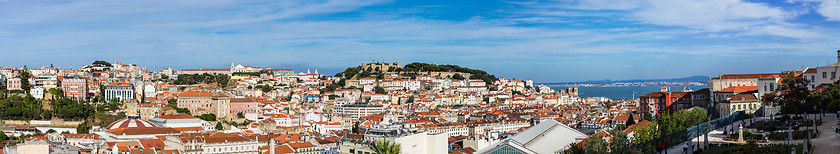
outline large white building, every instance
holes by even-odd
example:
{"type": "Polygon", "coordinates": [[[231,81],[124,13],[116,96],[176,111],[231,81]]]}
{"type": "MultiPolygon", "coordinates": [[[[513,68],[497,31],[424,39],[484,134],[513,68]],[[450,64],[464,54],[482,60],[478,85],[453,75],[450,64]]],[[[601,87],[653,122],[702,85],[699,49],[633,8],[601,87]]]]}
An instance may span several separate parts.
{"type": "Polygon", "coordinates": [[[385,111],[385,106],[377,104],[361,103],[360,101],[359,103],[343,105],[344,106],[336,106],[334,109],[335,113],[340,114],[344,114],[348,115],[352,117],[352,119],[359,119],[360,117],[367,116],[372,114],[381,113],[385,111]]]}
{"type": "Polygon", "coordinates": [[[38,86],[43,87],[47,89],[53,88],[57,88],[59,84],[58,83],[58,78],[56,75],[50,74],[43,74],[34,78],[34,86],[38,86]]]}
{"type": "Polygon", "coordinates": [[[135,89],[132,85],[125,82],[115,82],[105,86],[105,99],[109,101],[115,98],[119,99],[120,101],[124,101],[130,99],[135,99],[135,89]]]}
{"type": "Polygon", "coordinates": [[[398,138],[395,139],[394,142],[400,145],[400,153],[413,154],[443,154],[448,152],[448,137],[450,136],[445,133],[419,133],[398,138]]]}
{"type": "Polygon", "coordinates": [[[814,84],[816,85],[825,84],[830,84],[837,81],[838,80],[837,73],[839,71],[840,67],[840,63],[837,63],[829,65],[816,68],[816,73],[815,77],[816,77],[814,84]]]}
{"type": "Polygon", "coordinates": [[[199,127],[205,130],[212,130],[215,128],[207,122],[204,122],[198,118],[187,114],[174,113],[154,118],[148,120],[157,126],[161,127],[180,128],[188,128],[190,127],[197,128],[199,127]]]}
{"type": "Polygon", "coordinates": [[[519,153],[532,154],[555,153],[561,152],[569,148],[572,143],[577,143],[585,139],[587,135],[572,128],[566,125],[553,120],[546,120],[537,125],[530,128],[522,132],[499,143],[494,144],[484,149],[479,149],[477,153],[519,153]]]}

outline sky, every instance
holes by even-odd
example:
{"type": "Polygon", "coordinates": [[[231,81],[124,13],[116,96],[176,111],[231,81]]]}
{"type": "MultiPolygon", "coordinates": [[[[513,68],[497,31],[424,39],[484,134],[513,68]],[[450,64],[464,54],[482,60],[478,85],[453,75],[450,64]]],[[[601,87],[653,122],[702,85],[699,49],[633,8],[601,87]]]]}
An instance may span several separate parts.
{"type": "Polygon", "coordinates": [[[531,80],[538,83],[568,81],[676,78],[699,75],[712,76],[729,73],[762,73],[804,69],[836,62],[836,52],[840,47],[840,0],[532,0],[440,0],[290,0],[272,1],[250,0],[154,0],[132,1],[94,0],[0,0],[0,67],[37,67],[53,65],[62,68],[74,68],[99,60],[114,61],[144,66],[150,69],[224,68],[233,63],[275,68],[291,68],[299,72],[318,69],[320,73],[330,75],[367,62],[422,62],[440,64],[452,64],[483,70],[498,76],[531,80]]]}

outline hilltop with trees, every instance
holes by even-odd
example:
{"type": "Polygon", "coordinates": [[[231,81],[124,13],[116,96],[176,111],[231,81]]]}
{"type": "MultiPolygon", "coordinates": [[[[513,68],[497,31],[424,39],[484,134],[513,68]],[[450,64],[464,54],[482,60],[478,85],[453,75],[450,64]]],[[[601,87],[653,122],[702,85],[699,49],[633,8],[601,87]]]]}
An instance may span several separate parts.
{"type": "Polygon", "coordinates": [[[384,65],[389,67],[388,68],[374,67],[370,67],[370,65],[375,65],[379,63],[365,64],[360,66],[347,68],[345,71],[337,73],[334,77],[341,77],[342,79],[353,80],[364,78],[373,78],[382,79],[385,75],[396,74],[402,76],[414,78],[419,75],[433,75],[431,76],[447,74],[445,77],[455,79],[480,79],[484,81],[488,84],[491,84],[498,79],[494,76],[482,70],[472,69],[456,65],[444,64],[439,65],[434,64],[414,62],[401,67],[390,65],[384,65]]]}

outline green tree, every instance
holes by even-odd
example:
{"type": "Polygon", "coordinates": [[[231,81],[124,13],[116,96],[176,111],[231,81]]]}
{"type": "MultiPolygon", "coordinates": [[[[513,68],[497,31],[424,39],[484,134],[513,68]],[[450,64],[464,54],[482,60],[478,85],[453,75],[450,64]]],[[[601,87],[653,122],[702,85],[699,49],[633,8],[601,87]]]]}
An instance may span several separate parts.
{"type": "Polygon", "coordinates": [[[49,133],[54,133],[57,131],[53,129],[50,129],[48,130],[44,133],[51,134],[49,133]]]}
{"type": "Polygon", "coordinates": [[[585,139],[584,140],[585,145],[584,149],[589,153],[607,153],[608,151],[608,144],[606,138],[605,140],[605,136],[597,132],[595,134],[590,136],[585,139]]]}
{"type": "Polygon", "coordinates": [[[651,123],[644,126],[636,129],[635,131],[634,138],[630,141],[633,143],[640,143],[652,140],[659,137],[659,134],[657,130],[657,125],[655,122],[651,122],[651,123]]]}
{"type": "Polygon", "coordinates": [[[399,154],[400,152],[400,145],[386,140],[378,140],[369,146],[372,151],[376,154],[399,154]]]}
{"type": "Polygon", "coordinates": [[[29,94],[30,90],[32,87],[32,86],[29,82],[31,75],[26,67],[24,67],[20,72],[18,76],[21,80],[21,89],[23,89],[24,93],[29,94]]]}
{"type": "Polygon", "coordinates": [[[778,95],[765,95],[763,99],[765,100],[765,106],[781,106],[781,113],[799,113],[809,109],[807,108],[812,106],[805,105],[806,101],[810,97],[810,92],[807,87],[808,81],[800,77],[797,77],[797,74],[791,71],[782,73],[782,82],[781,87],[777,90],[783,92],[778,95]]]}
{"type": "Polygon", "coordinates": [[[228,86],[230,80],[230,76],[222,74],[220,75],[215,76],[216,81],[219,85],[219,86],[223,88],[227,86],[228,86]]]}
{"type": "Polygon", "coordinates": [[[625,126],[628,127],[636,123],[634,119],[634,115],[631,113],[628,118],[629,119],[625,122],[625,126]]]}
{"type": "Polygon", "coordinates": [[[521,92],[516,90],[512,90],[512,94],[515,95],[524,95],[522,96],[526,95],[521,92]]]}
{"type": "Polygon", "coordinates": [[[218,130],[224,130],[224,128],[221,122],[217,122],[216,126],[214,127],[218,130]]]}
{"type": "Polygon", "coordinates": [[[216,121],[217,118],[216,115],[211,113],[212,114],[203,114],[199,116],[197,116],[199,119],[207,121],[216,121]]]}
{"type": "Polygon", "coordinates": [[[237,117],[240,118],[245,118],[244,114],[242,113],[244,112],[239,112],[238,114],[237,112],[237,117]]]}
{"type": "Polygon", "coordinates": [[[272,88],[274,87],[270,85],[258,85],[257,88],[261,89],[261,91],[265,92],[269,92],[275,89],[276,88],[272,88]]]}
{"type": "Polygon", "coordinates": [[[587,152],[585,148],[584,149],[584,145],[576,143],[571,143],[568,149],[563,151],[562,154],[587,154],[587,152]]]}
{"type": "Polygon", "coordinates": [[[453,79],[460,80],[466,79],[459,73],[456,73],[453,75],[452,76],[451,78],[453,79]]]}
{"type": "Polygon", "coordinates": [[[77,124],[76,131],[77,129],[77,134],[85,134],[89,133],[89,129],[86,125],[86,122],[83,123],[78,125],[77,124]]]}
{"type": "Polygon", "coordinates": [[[5,133],[0,133],[0,142],[4,142],[10,139],[5,133]]]}
{"type": "Polygon", "coordinates": [[[161,77],[161,79],[169,79],[169,76],[168,76],[164,74],[162,74],[161,77]]]}
{"type": "Polygon", "coordinates": [[[809,99],[812,104],[815,102],[818,108],[819,109],[820,109],[824,112],[832,112],[840,110],[840,106],[838,104],[840,99],[838,99],[838,84],[835,82],[822,90],[816,93],[812,93],[809,99]]]}
{"type": "Polygon", "coordinates": [[[177,108],[177,99],[173,98],[170,98],[167,102],[167,106],[170,107],[177,108]]]}
{"type": "Polygon", "coordinates": [[[629,140],[627,137],[627,133],[624,133],[623,130],[614,130],[609,133],[613,136],[612,137],[609,145],[610,153],[615,154],[629,154],[630,150],[629,145],[630,145],[629,140]]]}
{"type": "Polygon", "coordinates": [[[388,94],[388,93],[384,88],[377,86],[374,88],[375,93],[378,94],[388,94]]]}
{"type": "Polygon", "coordinates": [[[97,60],[92,63],[93,64],[98,64],[103,65],[109,67],[113,66],[111,65],[112,64],[106,61],[101,60],[97,60]]]}

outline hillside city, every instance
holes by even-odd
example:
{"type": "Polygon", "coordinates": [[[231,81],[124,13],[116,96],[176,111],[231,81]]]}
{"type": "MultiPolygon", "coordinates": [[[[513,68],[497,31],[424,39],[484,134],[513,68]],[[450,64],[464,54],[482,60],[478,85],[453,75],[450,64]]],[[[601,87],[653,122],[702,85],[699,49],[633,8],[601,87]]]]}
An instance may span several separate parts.
{"type": "Polygon", "coordinates": [[[152,70],[140,65],[98,60],[80,68],[36,67],[32,66],[0,67],[2,90],[0,97],[0,114],[4,132],[0,137],[4,153],[64,153],[169,154],[219,153],[276,154],[287,153],[318,154],[427,153],[431,154],[520,153],[723,153],[733,149],[752,149],[761,153],[824,152],[837,148],[836,130],[838,105],[837,70],[840,65],[840,50],[837,64],[809,67],[803,70],[781,70],[769,73],[742,73],[724,74],[712,78],[706,83],[689,83],[693,85],[708,85],[702,89],[691,89],[680,86],[664,86],[658,91],[645,91],[628,100],[613,100],[603,97],[581,98],[577,87],[552,88],[530,80],[498,77],[484,71],[457,66],[420,63],[383,62],[363,63],[333,75],[320,74],[317,70],[293,70],[231,63],[230,68],[205,68],[152,70]]]}

